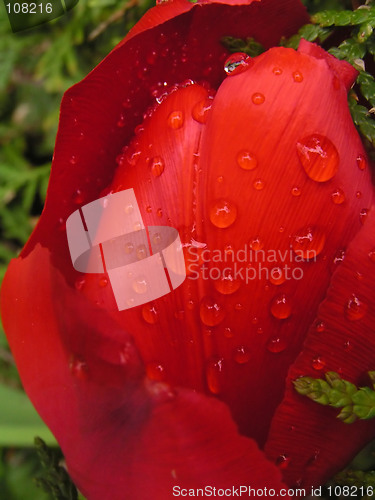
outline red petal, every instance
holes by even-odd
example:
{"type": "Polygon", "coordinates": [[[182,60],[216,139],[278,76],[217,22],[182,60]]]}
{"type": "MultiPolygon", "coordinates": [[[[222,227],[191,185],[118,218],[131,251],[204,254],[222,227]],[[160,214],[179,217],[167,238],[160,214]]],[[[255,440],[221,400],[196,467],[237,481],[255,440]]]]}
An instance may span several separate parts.
{"type": "Polygon", "coordinates": [[[112,179],[116,168],[115,158],[129,141],[147,108],[155,102],[153,91],[162,91],[165,85],[170,86],[188,79],[209,81],[213,85],[218,85],[224,77],[223,66],[227,53],[220,41],[224,35],[239,37],[254,36],[267,47],[277,43],[282,35],[289,36],[309,20],[306,12],[299,0],[264,0],[245,5],[231,5],[244,2],[208,3],[196,5],[184,0],[175,0],[151,9],[119,46],[93,71],[80,83],[71,88],[65,95],[62,102],[60,121],[45,211],[37,227],[23,252],[24,256],[39,242],[53,250],[53,258],[64,271],[64,275],[73,280],[64,230],[67,217],[79,206],[96,198],[112,179]]]}
{"type": "Polygon", "coordinates": [[[375,368],[375,340],[374,336],[375,308],[374,282],[375,278],[375,208],[373,206],[362,229],[349,245],[344,258],[334,274],[325,299],[319,308],[316,321],[309,331],[302,351],[289,371],[286,394],[275,415],[266,448],[269,456],[274,459],[283,453],[289,457],[288,467],[282,472],[288,484],[301,483],[298,479],[303,478],[302,485],[309,486],[322,484],[332,476],[347,465],[356,452],[375,436],[374,424],[370,421],[358,421],[349,425],[338,421],[336,417],[339,410],[321,406],[299,395],[293,390],[292,381],[301,376],[309,376],[321,379],[328,370],[338,372],[343,378],[361,386],[370,384],[365,373],[375,368]],[[352,303],[356,299],[361,302],[352,303]]]}
{"type": "MultiPolygon", "coordinates": [[[[275,47],[255,59],[249,69],[224,81],[216,94],[212,110],[201,140],[200,156],[204,174],[202,182],[206,190],[202,203],[206,208],[205,240],[209,249],[219,249],[222,256],[229,245],[234,253],[237,268],[243,268],[245,282],[247,264],[248,279],[234,295],[224,296],[212,289],[209,296],[224,307],[226,314],[221,326],[232,329],[233,338],[229,340],[218,330],[212,349],[215,355],[229,362],[231,374],[226,376],[227,384],[220,397],[229,404],[242,431],[262,441],[266,436],[273,413],[282,398],[287,370],[300,350],[307,331],[328,286],[337,250],[346,247],[361,227],[360,212],[371,205],[374,196],[369,169],[359,170],[357,158],[366,158],[359,136],[355,130],[348,110],[345,84],[339,80],[340,61],[333,67],[326,59],[305,54],[304,44],[300,51],[275,47]],[[269,279],[272,268],[288,266],[289,276],[283,283],[269,279]],[[298,262],[296,252],[314,250],[317,256],[309,262],[298,262]],[[248,362],[239,365],[232,362],[238,349],[248,351],[248,362]],[[234,217],[228,221],[220,220],[224,204],[234,217]],[[323,147],[322,156],[312,151],[323,147]],[[253,408],[254,399],[257,403],[257,412],[253,408]],[[250,247],[255,249],[249,257],[250,247]]],[[[210,262],[211,268],[233,266],[230,259],[223,263],[210,262]]]]}
{"type": "Polygon", "coordinates": [[[12,261],[3,286],[1,304],[4,324],[26,389],[41,415],[50,426],[66,455],[68,468],[77,485],[90,500],[102,499],[121,500],[128,498],[143,500],[151,494],[155,500],[163,500],[171,495],[173,486],[184,488],[202,488],[207,485],[217,488],[231,488],[250,484],[254,488],[273,488],[277,491],[283,486],[277,468],[269,463],[251,440],[239,436],[228,411],[222,403],[191,391],[181,390],[173,391],[166,385],[149,381],[145,378],[130,337],[103,312],[88,304],[82,296],[71,291],[57,271],[50,266],[49,252],[37,246],[26,258],[12,261]],[[38,268],[38,280],[34,279],[38,268]]]}

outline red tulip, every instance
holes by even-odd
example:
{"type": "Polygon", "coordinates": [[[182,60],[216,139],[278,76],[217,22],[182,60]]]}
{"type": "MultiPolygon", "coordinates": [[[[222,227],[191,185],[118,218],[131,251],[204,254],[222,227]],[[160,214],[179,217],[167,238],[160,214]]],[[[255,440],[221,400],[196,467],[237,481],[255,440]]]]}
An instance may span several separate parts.
{"type": "Polygon", "coordinates": [[[335,411],[315,404],[294,392],[292,381],[303,374],[318,377],[331,369],[357,384],[374,365],[375,341],[373,333],[375,298],[371,290],[375,275],[375,224],[374,193],[368,160],[347,108],[346,94],[356,77],[355,69],[305,41],[298,49],[272,48],[254,59],[235,54],[227,63],[228,78],[223,69],[228,53],[219,42],[223,36],[254,37],[268,48],[276,44],[281,35],[290,36],[307,18],[298,0],[191,4],[182,0],[174,0],[151,9],[126,38],[84,81],[70,89],[64,97],[46,206],[38,225],[19,258],[11,263],[3,284],[1,302],[3,321],[27,393],[58,439],[75,483],[89,499],[172,499],[174,485],[182,488],[247,486],[255,489],[305,487],[307,494],[346,464],[357,450],[375,434],[373,426],[360,421],[349,426],[337,421],[335,411]],[[178,230],[185,252],[187,279],[176,290],[149,303],[122,311],[117,307],[108,274],[82,274],[72,267],[64,223],[73,212],[95,199],[133,188],[145,226],[171,226],[178,230]]]}

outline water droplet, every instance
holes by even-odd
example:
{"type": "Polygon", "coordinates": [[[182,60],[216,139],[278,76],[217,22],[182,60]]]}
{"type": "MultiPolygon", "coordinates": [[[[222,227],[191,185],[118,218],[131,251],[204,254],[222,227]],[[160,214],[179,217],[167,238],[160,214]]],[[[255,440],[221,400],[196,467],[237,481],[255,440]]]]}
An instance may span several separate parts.
{"type": "Polygon", "coordinates": [[[315,328],[316,332],[320,333],[324,332],[326,327],[325,326],[324,322],[323,321],[319,321],[315,324],[315,328]]]}
{"type": "Polygon", "coordinates": [[[371,250],[368,254],[369,259],[373,262],[375,263],[375,248],[371,250]]]}
{"type": "Polygon", "coordinates": [[[229,76],[233,76],[247,70],[250,67],[252,60],[246,53],[238,52],[233,54],[227,58],[224,64],[224,70],[229,76]]]}
{"type": "Polygon", "coordinates": [[[256,168],[258,163],[256,157],[250,152],[246,150],[243,150],[239,151],[236,157],[237,164],[243,169],[246,170],[252,170],[256,168]]]}
{"type": "Polygon", "coordinates": [[[85,278],[78,278],[75,282],[75,289],[79,291],[82,290],[86,283],[86,282],[85,278]]]}
{"type": "Polygon", "coordinates": [[[278,456],[275,463],[281,469],[285,469],[288,465],[290,462],[290,458],[285,454],[283,454],[278,456]]]}
{"type": "Polygon", "coordinates": [[[286,278],[285,279],[285,274],[282,268],[278,267],[275,267],[271,269],[269,280],[273,285],[280,285],[285,282],[286,278]]]}
{"type": "Polygon", "coordinates": [[[270,309],[271,313],[275,318],[280,319],[285,319],[290,316],[292,311],[292,307],[290,301],[285,294],[280,294],[273,298],[270,309]]]}
{"type": "Polygon", "coordinates": [[[274,75],[278,76],[282,74],[283,71],[282,68],[278,67],[274,67],[272,70],[272,71],[274,74],[274,75]]]}
{"type": "Polygon", "coordinates": [[[324,247],[325,243],[325,234],[320,228],[312,226],[308,226],[297,231],[294,235],[291,243],[293,251],[298,255],[304,259],[315,259],[322,251],[324,247]]]}
{"type": "Polygon", "coordinates": [[[265,184],[263,180],[259,178],[253,182],[253,186],[256,190],[260,190],[264,189],[265,184]]]}
{"type": "Polygon", "coordinates": [[[163,173],[164,169],[164,162],[161,157],[157,156],[157,157],[152,158],[150,166],[151,167],[151,171],[154,177],[158,177],[163,173]]]}
{"type": "Polygon", "coordinates": [[[332,179],[337,172],[339,165],[339,155],[337,150],[331,140],[324,136],[318,134],[314,134],[304,138],[297,142],[297,152],[301,163],[308,177],[317,182],[325,182],[332,179]]]}
{"type": "Polygon", "coordinates": [[[121,128],[125,127],[126,123],[126,117],[122,112],[119,119],[117,122],[117,127],[121,128]]]}
{"type": "Polygon", "coordinates": [[[192,115],[193,119],[199,123],[205,124],[207,122],[208,116],[212,106],[213,100],[209,98],[207,98],[196,103],[192,109],[192,115]]]}
{"type": "Polygon", "coordinates": [[[162,209],[160,208],[158,208],[157,211],[157,215],[160,219],[162,217],[163,213],[162,209]]]}
{"type": "Polygon", "coordinates": [[[216,179],[218,183],[222,183],[224,181],[224,177],[222,176],[218,176],[217,179],[216,179]]]}
{"type": "Polygon", "coordinates": [[[152,238],[154,244],[156,245],[160,245],[162,241],[162,237],[160,233],[155,233],[152,238]]]}
{"type": "Polygon", "coordinates": [[[158,319],[158,313],[157,311],[154,303],[149,303],[142,306],[142,316],[145,321],[149,324],[153,324],[157,323],[158,319]]]}
{"type": "Polygon", "coordinates": [[[367,158],[364,155],[360,154],[359,154],[356,159],[357,165],[360,170],[365,170],[368,164],[367,162],[367,158]]]}
{"type": "Polygon", "coordinates": [[[81,356],[77,356],[73,355],[70,360],[69,364],[69,368],[72,375],[78,379],[81,380],[86,380],[88,377],[88,366],[86,362],[81,356]]]}
{"type": "Polygon", "coordinates": [[[257,92],[252,95],[252,101],[255,105],[259,105],[263,104],[265,100],[265,96],[261,93],[257,92]]]}
{"type": "Polygon", "coordinates": [[[244,346],[239,346],[235,349],[234,354],[234,360],[239,364],[243,364],[247,363],[250,359],[250,353],[248,348],[244,346]]]}
{"type": "Polygon", "coordinates": [[[303,81],[303,76],[301,72],[299,71],[295,71],[292,75],[295,82],[299,83],[303,81]]]}
{"type": "Polygon", "coordinates": [[[148,287],[148,283],[145,277],[143,276],[139,276],[133,281],[132,285],[132,289],[138,294],[143,294],[147,292],[148,287]]]}
{"type": "Polygon", "coordinates": [[[132,204],[128,204],[128,205],[124,207],[124,211],[127,215],[131,215],[134,211],[134,208],[132,204]]]}
{"type": "Polygon", "coordinates": [[[106,287],[108,284],[108,279],[105,277],[101,277],[99,280],[99,286],[102,288],[106,287]]]}
{"type": "Polygon", "coordinates": [[[324,369],[326,365],[326,362],[319,356],[312,360],[312,366],[315,370],[319,371],[324,369]]]}
{"type": "Polygon", "coordinates": [[[77,159],[75,155],[72,155],[69,161],[69,162],[71,165],[75,165],[77,163],[77,159]]]}
{"type": "Polygon", "coordinates": [[[140,231],[142,228],[142,224],[139,222],[135,222],[133,226],[134,231],[140,231]]]}
{"type": "Polygon", "coordinates": [[[231,328],[229,327],[225,327],[224,330],[224,336],[227,338],[233,338],[234,336],[234,334],[231,328]]]}
{"type": "Polygon", "coordinates": [[[258,251],[262,249],[264,245],[263,241],[261,240],[259,236],[254,236],[249,242],[249,246],[251,250],[258,251]]]}
{"type": "Polygon", "coordinates": [[[222,306],[217,302],[213,298],[206,297],[202,299],[200,306],[200,316],[201,320],[205,325],[210,327],[215,326],[222,322],[225,316],[225,312],[222,306]]]}
{"type": "Polygon", "coordinates": [[[362,193],[361,191],[357,191],[355,194],[356,198],[359,199],[362,197],[362,193]]]}
{"type": "Polygon", "coordinates": [[[300,196],[301,194],[301,189],[297,186],[293,186],[291,190],[291,194],[296,197],[300,196]]]}
{"type": "Polygon", "coordinates": [[[368,215],[369,210],[365,208],[366,209],[362,209],[359,216],[361,224],[364,224],[368,215]]]}
{"type": "Polygon", "coordinates": [[[213,203],[210,209],[209,217],[213,225],[219,228],[226,228],[233,224],[236,219],[237,215],[237,207],[232,203],[225,200],[218,200],[213,203]]]}
{"type": "Polygon", "coordinates": [[[220,279],[218,279],[214,280],[214,285],[216,290],[220,293],[224,295],[227,295],[235,293],[240,287],[241,284],[240,281],[234,278],[231,272],[226,272],[225,274],[220,277],[220,279]]]}
{"type": "Polygon", "coordinates": [[[338,188],[331,194],[331,198],[334,204],[340,204],[344,203],[345,199],[345,194],[343,190],[339,188],[338,188]]]}
{"type": "Polygon", "coordinates": [[[351,351],[353,347],[350,341],[348,340],[346,340],[343,344],[344,349],[347,351],[351,351]]]}
{"type": "Polygon", "coordinates": [[[184,113],[181,111],[174,111],[169,114],[167,121],[168,126],[173,129],[178,129],[182,127],[184,123],[184,113]]]}
{"type": "Polygon", "coordinates": [[[343,261],[345,257],[345,250],[341,249],[338,249],[335,254],[333,259],[333,263],[335,266],[341,264],[343,261]]]}
{"type": "Polygon", "coordinates": [[[364,317],[367,311],[367,304],[365,303],[354,294],[353,293],[345,305],[344,311],[346,318],[350,321],[355,321],[359,320],[364,317]]]}
{"type": "Polygon", "coordinates": [[[287,345],[286,341],[285,340],[280,338],[281,337],[275,337],[271,338],[267,341],[266,346],[267,350],[272,353],[278,353],[282,352],[286,349],[287,345]]]}
{"type": "Polygon", "coordinates": [[[136,255],[138,260],[141,260],[147,257],[147,250],[145,245],[139,245],[136,250],[136,255]]]}
{"type": "Polygon", "coordinates": [[[165,372],[164,367],[159,363],[155,362],[151,362],[146,364],[146,374],[149,379],[156,381],[163,381],[165,378],[165,372]]]}
{"type": "Polygon", "coordinates": [[[134,251],[134,247],[133,243],[129,242],[127,242],[124,247],[124,250],[126,254],[130,254],[134,251]]]}
{"type": "Polygon", "coordinates": [[[223,358],[213,358],[208,361],[206,367],[206,374],[207,386],[211,393],[215,394],[219,394],[221,391],[221,386],[223,367],[223,358]]]}
{"type": "Polygon", "coordinates": [[[73,202],[78,205],[82,204],[84,200],[83,194],[81,190],[79,189],[78,189],[73,193],[72,198],[73,202]]]}

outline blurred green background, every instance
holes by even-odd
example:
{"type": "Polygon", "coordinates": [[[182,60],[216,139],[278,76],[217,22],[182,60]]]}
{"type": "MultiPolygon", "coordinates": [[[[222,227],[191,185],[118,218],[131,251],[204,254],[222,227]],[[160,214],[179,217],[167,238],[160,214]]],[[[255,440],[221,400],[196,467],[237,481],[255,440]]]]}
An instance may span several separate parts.
{"type": "MultiPolygon", "coordinates": [[[[0,5],[0,282],[11,258],[16,256],[28,238],[40,214],[45,197],[58,122],[60,101],[65,90],[80,80],[105,57],[141,16],[152,5],[150,0],[80,0],[77,6],[65,15],[53,21],[31,29],[13,33],[9,24],[4,1],[0,5]]],[[[34,478],[43,474],[42,460],[37,455],[33,442],[34,436],[39,436],[52,446],[55,441],[34,410],[22,390],[15,365],[0,326],[0,500],[46,500],[52,498],[75,498],[68,495],[59,497],[45,493],[36,484],[34,478]]],[[[310,14],[325,9],[343,10],[355,8],[365,2],[338,0],[304,0],[310,14]]],[[[357,468],[367,469],[373,465],[373,445],[358,459],[357,468]]],[[[368,38],[370,46],[375,44],[371,32],[368,38]]],[[[368,109],[375,105],[365,97],[368,109]]],[[[318,31],[314,37],[326,35],[318,31]]],[[[344,36],[353,36],[349,30],[344,36]]]]}

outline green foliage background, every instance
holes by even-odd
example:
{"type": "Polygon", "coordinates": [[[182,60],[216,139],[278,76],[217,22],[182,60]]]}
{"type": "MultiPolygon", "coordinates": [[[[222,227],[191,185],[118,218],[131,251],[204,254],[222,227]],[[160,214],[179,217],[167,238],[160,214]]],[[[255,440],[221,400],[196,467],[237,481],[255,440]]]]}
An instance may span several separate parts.
{"type": "MultiPolygon", "coordinates": [[[[4,3],[0,3],[0,282],[11,258],[16,256],[28,238],[40,214],[45,197],[58,122],[60,100],[65,90],[80,80],[105,57],[108,53],[125,35],[130,28],[152,4],[150,0],[80,0],[75,8],[57,20],[23,32],[12,33],[8,20],[4,3]]],[[[44,475],[39,484],[48,488],[48,481],[59,481],[58,473],[42,471],[46,461],[55,466],[56,459],[45,453],[40,460],[32,447],[34,435],[40,436],[48,443],[54,445],[54,439],[36,414],[22,391],[15,366],[4,335],[0,326],[0,500],[39,500],[76,498],[69,488],[47,493],[38,488],[33,478],[44,475]]],[[[372,116],[375,106],[374,60],[375,50],[375,8],[372,1],[352,0],[304,0],[314,23],[303,28],[298,36],[282,41],[284,45],[296,47],[301,36],[313,41],[317,41],[339,58],[347,59],[361,70],[359,81],[349,97],[352,114],[370,154],[374,153],[375,137],[375,125],[372,116]]],[[[374,484],[374,445],[370,444],[351,466],[358,472],[344,472],[335,479],[337,484],[374,484]]]]}

